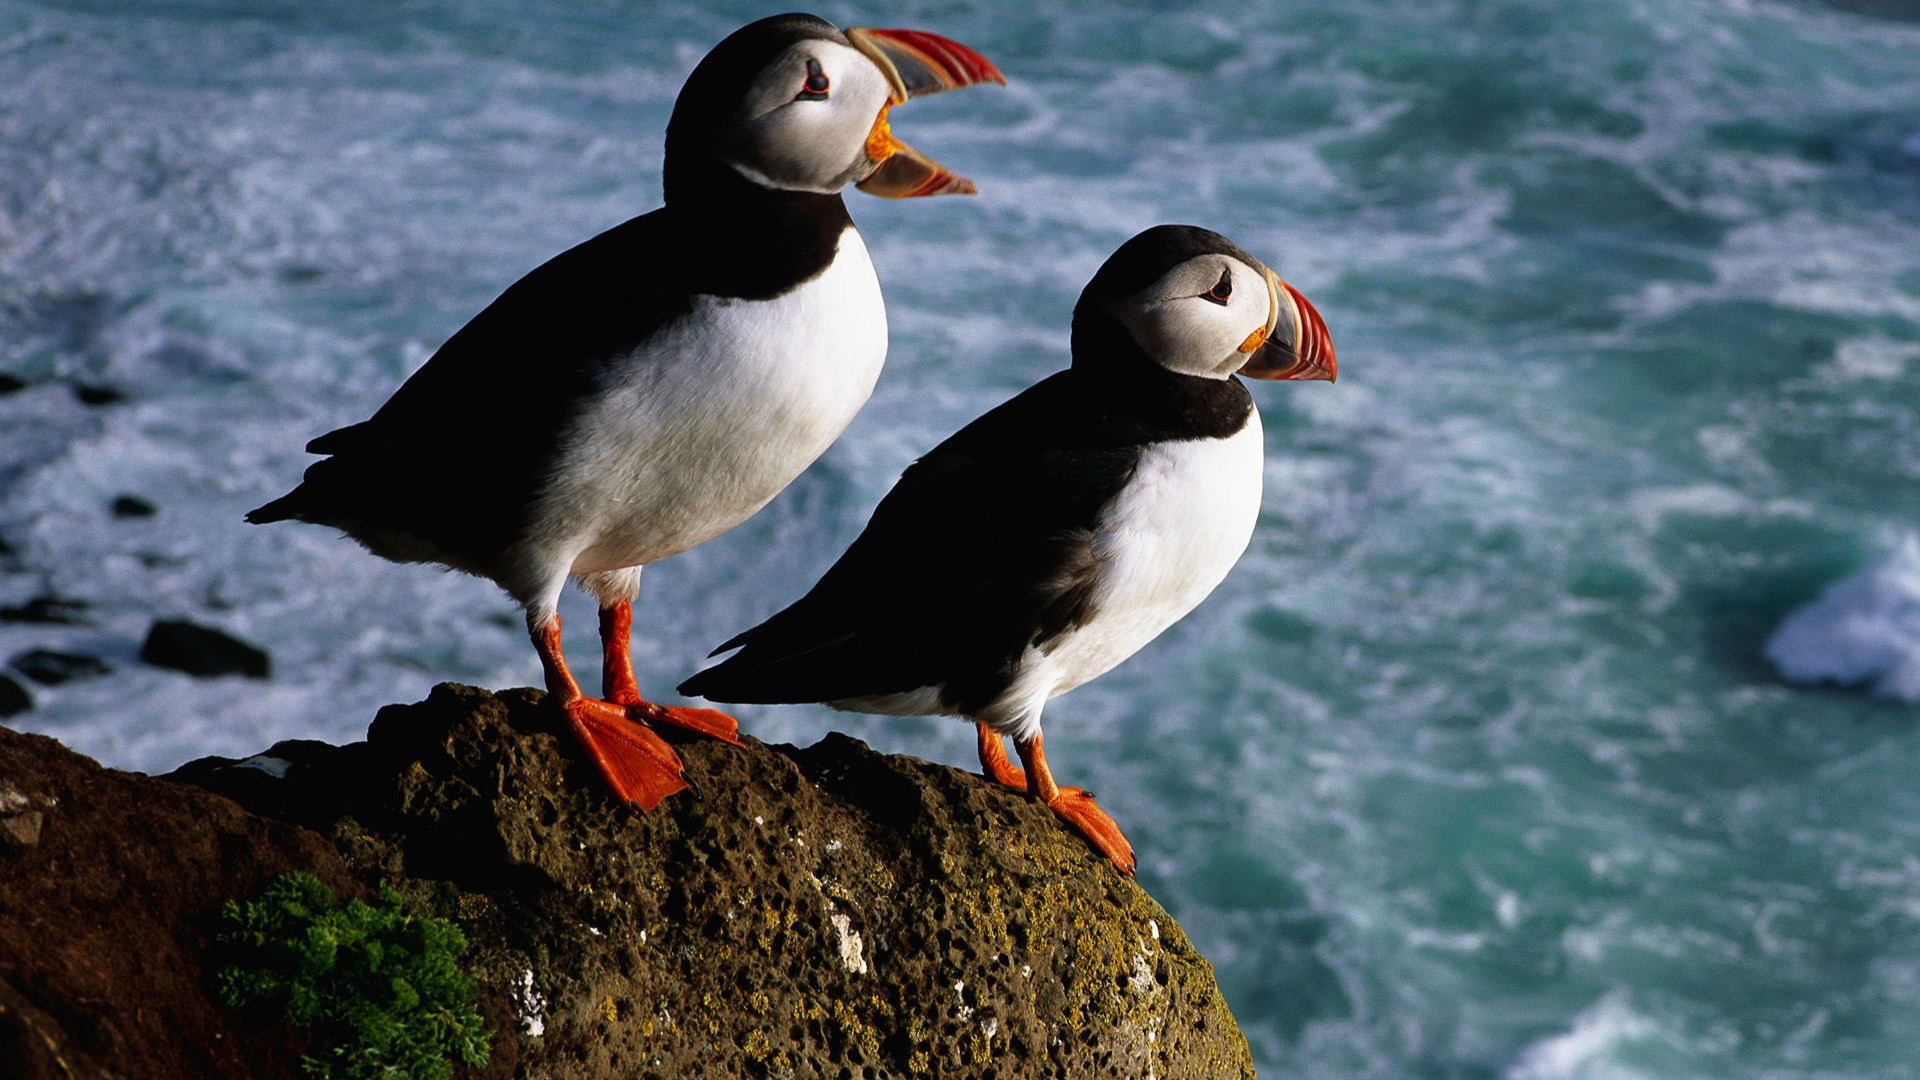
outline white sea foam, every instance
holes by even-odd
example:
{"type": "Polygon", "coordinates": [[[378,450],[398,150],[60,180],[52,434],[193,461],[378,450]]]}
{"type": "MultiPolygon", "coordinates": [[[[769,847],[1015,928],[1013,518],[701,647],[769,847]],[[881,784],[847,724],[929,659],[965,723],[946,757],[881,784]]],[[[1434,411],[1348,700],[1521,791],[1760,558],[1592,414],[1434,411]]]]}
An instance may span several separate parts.
{"type": "MultiPolygon", "coordinates": [[[[962,423],[1065,363],[1074,298],[1115,244],[1160,220],[1213,226],[1270,262],[1321,308],[1341,352],[1340,384],[1254,386],[1269,436],[1265,511],[1252,549],[1216,596],[1132,660],[1048,710],[1049,748],[1064,781],[1096,787],[1225,989],[1264,1073],[1304,1077],[1501,1074],[1520,1080],[1650,1075],[1905,1076],[1920,1004],[1900,921],[1856,914],[1910,909],[1911,875],[1837,880],[1831,858],[1787,858],[1811,753],[1843,755],[1849,783],[1826,809],[1852,867],[1901,867],[1914,826],[1909,764],[1875,725],[1826,724],[1818,751],[1721,736],[1845,713],[1846,698],[1735,685],[1745,673],[1707,658],[1728,598],[1820,537],[1904,530],[1920,432],[1920,191],[1912,181],[1920,29],[1808,4],[1434,4],[1308,0],[1247,19],[1160,5],[981,2],[926,11],[924,25],[982,49],[1013,84],[919,101],[896,117],[903,138],[980,182],[977,199],[893,203],[848,196],[886,289],[894,341],[874,400],[818,465],[751,522],[647,573],[633,645],[646,690],[666,690],[719,641],[786,604],[842,551],[904,466],[962,423]],[[1840,888],[1831,919],[1768,924],[1818,954],[1882,950],[1886,978],[1672,945],[1678,925],[1741,941],[1755,894],[1820,897],[1840,888]],[[1724,1017],[1751,1037],[1705,1069],[1649,1065],[1724,1017]],[[1705,777],[1744,779],[1735,844],[1698,835],[1730,809],[1705,777]],[[1565,928],[1566,976],[1510,976],[1505,958],[1551,953],[1565,928]],[[1628,987],[1621,997],[1515,1028],[1596,985],[1628,987]],[[1832,1009],[1821,1029],[1783,1001],[1832,1009]],[[1462,922],[1446,896],[1484,896],[1462,922]]],[[[52,5],[0,0],[11,80],[0,81],[0,368],[34,384],[0,402],[0,603],[50,594],[88,602],[87,626],[0,623],[0,663],[43,646],[99,655],[112,674],[31,689],[37,706],[7,723],[53,734],[113,765],[159,770],[206,752],[244,758],[280,738],[357,739],[380,703],[417,699],[442,678],[501,686],[540,678],[513,605],[489,583],[376,560],[326,529],[244,526],[240,514],[295,482],[309,436],[365,417],[463,321],[532,265],[659,200],[660,135],[681,78],[752,5],[414,5],[399,23],[329,0],[233,20],[215,5],[52,5]],[[273,680],[200,680],[140,663],[139,642],[155,617],[187,617],[235,632],[273,653],[273,680]],[[112,382],[129,400],[104,410],[78,404],[66,381],[112,382]],[[149,519],[111,516],[121,492],[160,507],[149,519]]],[[[964,724],[748,706],[742,725],[769,741],[810,742],[835,727],[893,751],[970,764],[974,739],[964,724]]],[[[1863,588],[1853,618],[1882,617],[1881,684],[1914,648],[1893,611],[1912,570],[1863,588]]],[[[567,595],[567,644],[585,681],[596,672],[591,602],[567,595]]],[[[1836,651],[1831,628],[1792,657],[1807,665],[1836,651]]]]}
{"type": "Polygon", "coordinates": [[[1788,681],[1803,683],[1827,682],[1868,686],[1877,694],[1920,703],[1920,540],[1909,538],[1893,555],[1827,588],[1816,600],[1789,615],[1764,646],[1768,658],[1788,681]]]}
{"type": "Polygon", "coordinates": [[[1635,1080],[1652,1074],[1620,1061],[1616,1055],[1622,1047],[1647,1038],[1656,1031],[1652,1020],[1635,1012],[1619,997],[1608,997],[1576,1016],[1569,1030],[1530,1044],[1504,1075],[1506,1080],[1635,1080]]]}

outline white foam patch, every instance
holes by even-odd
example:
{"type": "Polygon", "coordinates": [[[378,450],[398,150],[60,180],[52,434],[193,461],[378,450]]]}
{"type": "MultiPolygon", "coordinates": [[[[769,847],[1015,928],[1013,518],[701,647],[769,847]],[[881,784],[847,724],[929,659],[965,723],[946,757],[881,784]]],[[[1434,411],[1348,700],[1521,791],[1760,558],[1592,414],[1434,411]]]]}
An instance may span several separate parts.
{"type": "Polygon", "coordinates": [[[1764,647],[1768,658],[1788,681],[1799,683],[1833,683],[1869,686],[1876,694],[1920,703],[1920,541],[1910,538],[1894,555],[1829,587],[1818,599],[1788,616],[1764,647]]]}
{"type": "Polygon", "coordinates": [[[1652,1020],[1640,1015],[1616,997],[1608,997],[1576,1016],[1568,1031],[1535,1042],[1524,1049],[1516,1062],[1504,1074],[1506,1080],[1633,1080],[1650,1074],[1618,1060],[1619,1052],[1628,1045],[1648,1038],[1654,1031],[1652,1020]]]}
{"type": "Polygon", "coordinates": [[[1837,346],[1834,360],[1825,368],[1831,376],[1840,380],[1897,380],[1905,377],[1909,367],[1920,359],[1920,347],[1879,336],[1870,336],[1843,341],[1837,346]]]}

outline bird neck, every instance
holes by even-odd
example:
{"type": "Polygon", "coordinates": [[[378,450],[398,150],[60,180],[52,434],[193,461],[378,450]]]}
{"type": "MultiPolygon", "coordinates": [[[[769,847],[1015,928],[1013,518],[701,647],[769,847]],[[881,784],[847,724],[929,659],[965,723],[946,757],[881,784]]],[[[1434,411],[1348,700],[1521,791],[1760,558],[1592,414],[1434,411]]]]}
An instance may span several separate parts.
{"type": "Polygon", "coordinates": [[[1237,378],[1214,379],[1169,370],[1147,354],[1119,322],[1103,311],[1091,310],[1084,299],[1075,312],[1072,331],[1072,370],[1089,395],[1098,399],[1104,409],[1131,417],[1147,429],[1164,433],[1168,437],[1225,437],[1240,431],[1253,408],[1252,397],[1237,378]]]}
{"type": "Polygon", "coordinates": [[[700,291],[757,299],[777,295],[819,274],[832,263],[841,235],[853,224],[840,195],[773,189],[754,182],[726,163],[699,151],[678,153],[670,145],[665,170],[665,207],[681,235],[683,249],[662,255],[693,266],[709,260],[725,282],[700,291]]]}

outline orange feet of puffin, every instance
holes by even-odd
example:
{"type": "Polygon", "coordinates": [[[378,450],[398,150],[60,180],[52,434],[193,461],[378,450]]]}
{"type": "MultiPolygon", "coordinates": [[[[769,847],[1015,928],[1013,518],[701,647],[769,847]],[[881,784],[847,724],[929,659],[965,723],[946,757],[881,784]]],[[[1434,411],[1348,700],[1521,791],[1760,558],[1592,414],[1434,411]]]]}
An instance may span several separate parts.
{"type": "MultiPolygon", "coordinates": [[[[651,811],[661,800],[689,786],[678,754],[635,715],[635,705],[586,697],[567,668],[561,652],[561,624],[557,616],[551,616],[535,631],[534,642],[543,664],[547,688],[566,718],[568,726],[621,802],[651,811]]],[[[734,743],[732,720],[726,719],[722,738],[734,743]]],[[[622,667],[627,683],[633,682],[630,665],[622,667]]],[[[699,713],[706,710],[660,710],[699,713]]],[[[709,720],[708,727],[722,727],[709,720]]],[[[659,708],[641,703],[647,709],[659,708]]]]}
{"type": "Polygon", "coordinates": [[[677,753],[650,729],[627,718],[625,707],[582,696],[559,702],[571,731],[601,772],[618,799],[643,810],[651,810],[663,799],[689,786],[677,753]]]}
{"type": "Polygon", "coordinates": [[[1080,789],[1058,787],[1053,780],[1044,758],[1041,737],[1037,734],[1030,740],[1015,740],[1015,746],[1026,770],[1013,767],[1006,757],[999,736],[983,723],[977,726],[979,756],[986,775],[1003,786],[1026,791],[1083,836],[1123,874],[1130,877],[1134,876],[1136,861],[1130,845],[1113,820],[1095,804],[1092,797],[1080,789]]]}
{"type": "Polygon", "coordinates": [[[1027,790],[1026,774],[1020,769],[1012,766],[1005,754],[1001,736],[985,723],[977,723],[978,751],[983,770],[986,776],[1003,786],[1022,792],[1027,790]]]}
{"type": "Polygon", "coordinates": [[[600,631],[603,648],[603,696],[606,701],[626,708],[628,718],[639,723],[667,724],[738,746],[737,721],[723,713],[708,709],[663,706],[643,700],[638,690],[630,656],[631,604],[624,602],[600,609],[600,631]]]}

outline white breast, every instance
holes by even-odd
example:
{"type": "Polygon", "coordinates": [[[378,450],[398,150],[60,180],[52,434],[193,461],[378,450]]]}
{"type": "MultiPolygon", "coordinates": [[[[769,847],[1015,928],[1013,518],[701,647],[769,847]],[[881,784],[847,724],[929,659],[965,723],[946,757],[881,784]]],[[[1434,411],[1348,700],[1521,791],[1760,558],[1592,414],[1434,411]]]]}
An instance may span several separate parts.
{"type": "MultiPolygon", "coordinates": [[[[1101,674],[1132,655],[1199,604],[1220,583],[1246,549],[1258,518],[1263,474],[1263,431],[1256,411],[1242,431],[1228,438],[1163,443],[1145,451],[1133,477],[1096,524],[1094,544],[1103,564],[1096,587],[1093,618],[1054,641],[1046,651],[1029,648],[1013,681],[993,702],[968,717],[1020,739],[1038,734],[1044,702],[1101,674]]],[[[940,685],[905,692],[829,702],[838,709],[899,715],[951,714],[940,685]]]]}
{"type": "Polygon", "coordinates": [[[1246,549],[1257,520],[1262,488],[1263,432],[1255,411],[1244,429],[1232,437],[1163,443],[1146,450],[1130,483],[1106,510],[1096,529],[1095,548],[1104,565],[1096,588],[1093,619],[1058,639],[1036,662],[1028,686],[1050,698],[1100,675],[1133,654],[1198,605],[1221,582],[1246,549]]]}
{"type": "Polygon", "coordinates": [[[868,399],[884,362],[887,334],[884,307],[873,265],[857,232],[850,228],[842,235],[834,262],[819,277],[766,302],[700,298],[691,314],[656,334],[620,372],[583,417],[559,463],[535,533],[550,538],[573,575],[647,564],[702,543],[746,519],[792,481],[834,441],[868,399]]]}

